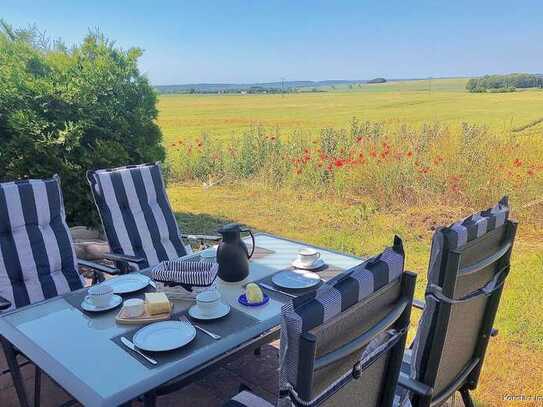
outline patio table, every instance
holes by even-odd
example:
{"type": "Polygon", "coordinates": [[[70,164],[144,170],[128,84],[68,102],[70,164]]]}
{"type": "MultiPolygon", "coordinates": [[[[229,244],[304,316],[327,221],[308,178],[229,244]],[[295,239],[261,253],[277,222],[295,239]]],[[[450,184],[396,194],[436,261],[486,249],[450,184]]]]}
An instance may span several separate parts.
{"type": "MultiPolygon", "coordinates": [[[[0,316],[0,334],[19,349],[57,383],[83,405],[93,407],[121,405],[174,379],[180,379],[189,382],[204,370],[255,345],[270,342],[277,338],[281,307],[290,297],[264,290],[270,297],[269,303],[261,307],[247,307],[238,303],[238,296],[243,293],[243,286],[249,282],[263,280],[288,267],[300,248],[313,246],[263,233],[256,233],[256,247],[263,249],[256,259],[251,260],[249,278],[239,283],[217,282],[224,301],[237,310],[251,317],[252,322],[216,341],[206,341],[204,345],[173,360],[168,360],[151,369],[128,350],[115,343],[114,338],[134,330],[134,326],[117,324],[115,319],[118,309],[106,313],[89,315],[70,303],[68,296],[81,294],[76,292],[23,307],[0,316]]],[[[361,258],[324,249],[318,248],[324,261],[338,273],[359,263],[361,258]]],[[[190,302],[176,302],[173,313],[177,313],[191,306],[190,302]]],[[[209,323],[205,325],[212,331],[213,324],[209,323]]]]}

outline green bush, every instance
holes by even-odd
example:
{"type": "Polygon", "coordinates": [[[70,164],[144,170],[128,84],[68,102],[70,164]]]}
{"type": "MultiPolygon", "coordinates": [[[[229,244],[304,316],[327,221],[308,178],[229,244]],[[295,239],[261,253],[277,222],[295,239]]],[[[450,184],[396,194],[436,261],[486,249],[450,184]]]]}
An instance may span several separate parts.
{"type": "Polygon", "coordinates": [[[0,28],[0,181],[28,178],[45,178],[57,173],[61,178],[68,220],[71,224],[95,225],[99,223],[85,175],[86,170],[160,160],[164,160],[164,151],[161,145],[161,132],[155,121],[157,115],[156,96],[148,81],[138,70],[137,61],[141,54],[140,49],[121,50],[99,33],[90,33],[79,46],[68,49],[60,43],[50,44],[35,30],[15,30],[1,21],[0,28]]]}

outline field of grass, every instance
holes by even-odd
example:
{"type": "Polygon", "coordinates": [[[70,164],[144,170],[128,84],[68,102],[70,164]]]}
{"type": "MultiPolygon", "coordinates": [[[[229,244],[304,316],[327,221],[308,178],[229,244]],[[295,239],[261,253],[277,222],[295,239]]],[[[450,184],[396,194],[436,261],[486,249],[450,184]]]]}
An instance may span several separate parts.
{"type": "Polygon", "coordinates": [[[506,395],[543,395],[543,239],[543,123],[513,135],[510,129],[543,117],[543,91],[531,91],[503,94],[470,94],[463,91],[465,80],[432,80],[432,93],[428,91],[428,81],[397,82],[352,89],[336,89],[332,92],[279,95],[179,96],[161,97],[159,122],[164,132],[170,169],[177,181],[170,183],[168,193],[181,225],[188,232],[212,231],[218,224],[231,221],[241,222],[257,229],[360,255],[376,253],[389,243],[395,233],[403,237],[406,247],[408,268],[419,273],[417,296],[422,297],[432,231],[437,226],[447,224],[495,202],[504,193],[510,193],[514,217],[521,221],[511,271],[495,325],[501,334],[492,340],[479,388],[475,394],[478,406],[541,405],[536,403],[503,401],[506,395]],[[353,117],[378,122],[354,131],[350,123],[353,117]],[[489,127],[462,126],[464,121],[489,127]],[[321,132],[324,127],[347,129],[321,132]],[[247,131],[252,124],[264,127],[247,131]],[[209,187],[208,179],[217,183],[209,187]]]}
{"type": "Polygon", "coordinates": [[[159,123],[163,131],[165,144],[168,145],[179,140],[194,139],[206,133],[213,137],[225,137],[238,134],[250,125],[261,125],[268,128],[279,127],[284,133],[301,128],[312,134],[318,133],[319,129],[327,127],[346,127],[354,116],[362,120],[381,121],[391,125],[403,123],[418,125],[425,122],[439,122],[455,126],[462,122],[481,123],[505,133],[513,128],[543,117],[543,91],[533,90],[504,94],[470,94],[463,89],[467,80],[461,79],[432,80],[431,93],[428,81],[393,82],[382,84],[364,85],[360,88],[344,89],[322,93],[296,93],[281,95],[173,95],[161,96],[159,102],[159,123]]]}

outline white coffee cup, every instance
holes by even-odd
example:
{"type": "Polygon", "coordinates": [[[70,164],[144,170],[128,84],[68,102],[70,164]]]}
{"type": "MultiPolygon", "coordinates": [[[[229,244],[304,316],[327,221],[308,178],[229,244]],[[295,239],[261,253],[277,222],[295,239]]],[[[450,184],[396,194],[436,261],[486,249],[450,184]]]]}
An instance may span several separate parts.
{"type": "Polygon", "coordinates": [[[305,266],[310,266],[316,262],[320,257],[320,253],[314,249],[312,248],[304,248],[298,251],[298,256],[297,261],[300,265],[305,266]]]}
{"type": "Polygon", "coordinates": [[[131,298],[133,299],[128,299],[124,301],[123,306],[124,311],[126,316],[130,318],[140,317],[145,311],[145,305],[144,300],[137,298],[131,298]]]}
{"type": "Polygon", "coordinates": [[[91,286],[88,291],[87,299],[93,304],[98,307],[104,307],[110,304],[111,300],[113,296],[113,290],[110,286],[101,284],[99,285],[91,286]]]}
{"type": "Polygon", "coordinates": [[[196,302],[198,307],[203,315],[208,315],[213,314],[213,312],[217,307],[220,303],[221,295],[217,290],[213,289],[211,290],[203,291],[196,296],[196,302]]]}

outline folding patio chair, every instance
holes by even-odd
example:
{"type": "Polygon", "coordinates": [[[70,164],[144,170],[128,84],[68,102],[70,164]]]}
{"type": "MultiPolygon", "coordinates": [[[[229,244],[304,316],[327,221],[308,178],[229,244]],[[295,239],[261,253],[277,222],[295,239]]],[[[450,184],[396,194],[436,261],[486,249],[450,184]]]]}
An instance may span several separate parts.
{"type": "Polygon", "coordinates": [[[86,174],[112,253],[105,256],[109,259],[113,260],[123,272],[151,267],[163,261],[176,259],[191,253],[191,246],[183,244],[182,239],[194,240],[202,243],[206,241],[218,241],[221,237],[202,235],[181,235],[167,196],[159,163],[154,163],[91,171],[86,174]]]}
{"type": "Polygon", "coordinates": [[[510,258],[516,231],[517,223],[508,219],[509,213],[507,198],[503,198],[495,207],[475,214],[448,227],[438,229],[433,236],[425,303],[415,302],[414,306],[424,310],[411,352],[406,353],[399,384],[403,389],[403,398],[410,398],[414,407],[439,406],[459,391],[466,407],[474,407],[469,391],[475,389],[477,385],[490,336],[497,334],[493,326],[504,283],[510,269],[510,258]]]}
{"type": "MultiPolygon", "coordinates": [[[[103,272],[117,274],[118,270],[94,263],[76,259],[70,232],[65,220],[65,213],[62,194],[58,177],[46,180],[30,180],[0,183],[0,310],[4,312],[63,294],[83,287],[83,281],[77,266],[86,266],[94,271],[93,282],[103,280],[103,272]]],[[[11,373],[14,384],[21,406],[26,407],[28,403],[17,358],[21,353],[4,338],[0,336],[9,369],[1,374],[11,373]]],[[[36,365],[34,404],[39,406],[41,371],[36,365]]]]}
{"type": "MultiPolygon", "coordinates": [[[[296,406],[387,407],[392,406],[395,400],[395,389],[400,370],[410,316],[410,310],[415,286],[416,274],[404,272],[404,257],[401,239],[396,237],[393,247],[387,249],[379,255],[349,270],[320,287],[316,292],[295,299],[283,306],[280,348],[280,382],[278,406],[296,406]]],[[[273,405],[245,389],[223,406],[234,407],[261,407],[273,405]]]]}

